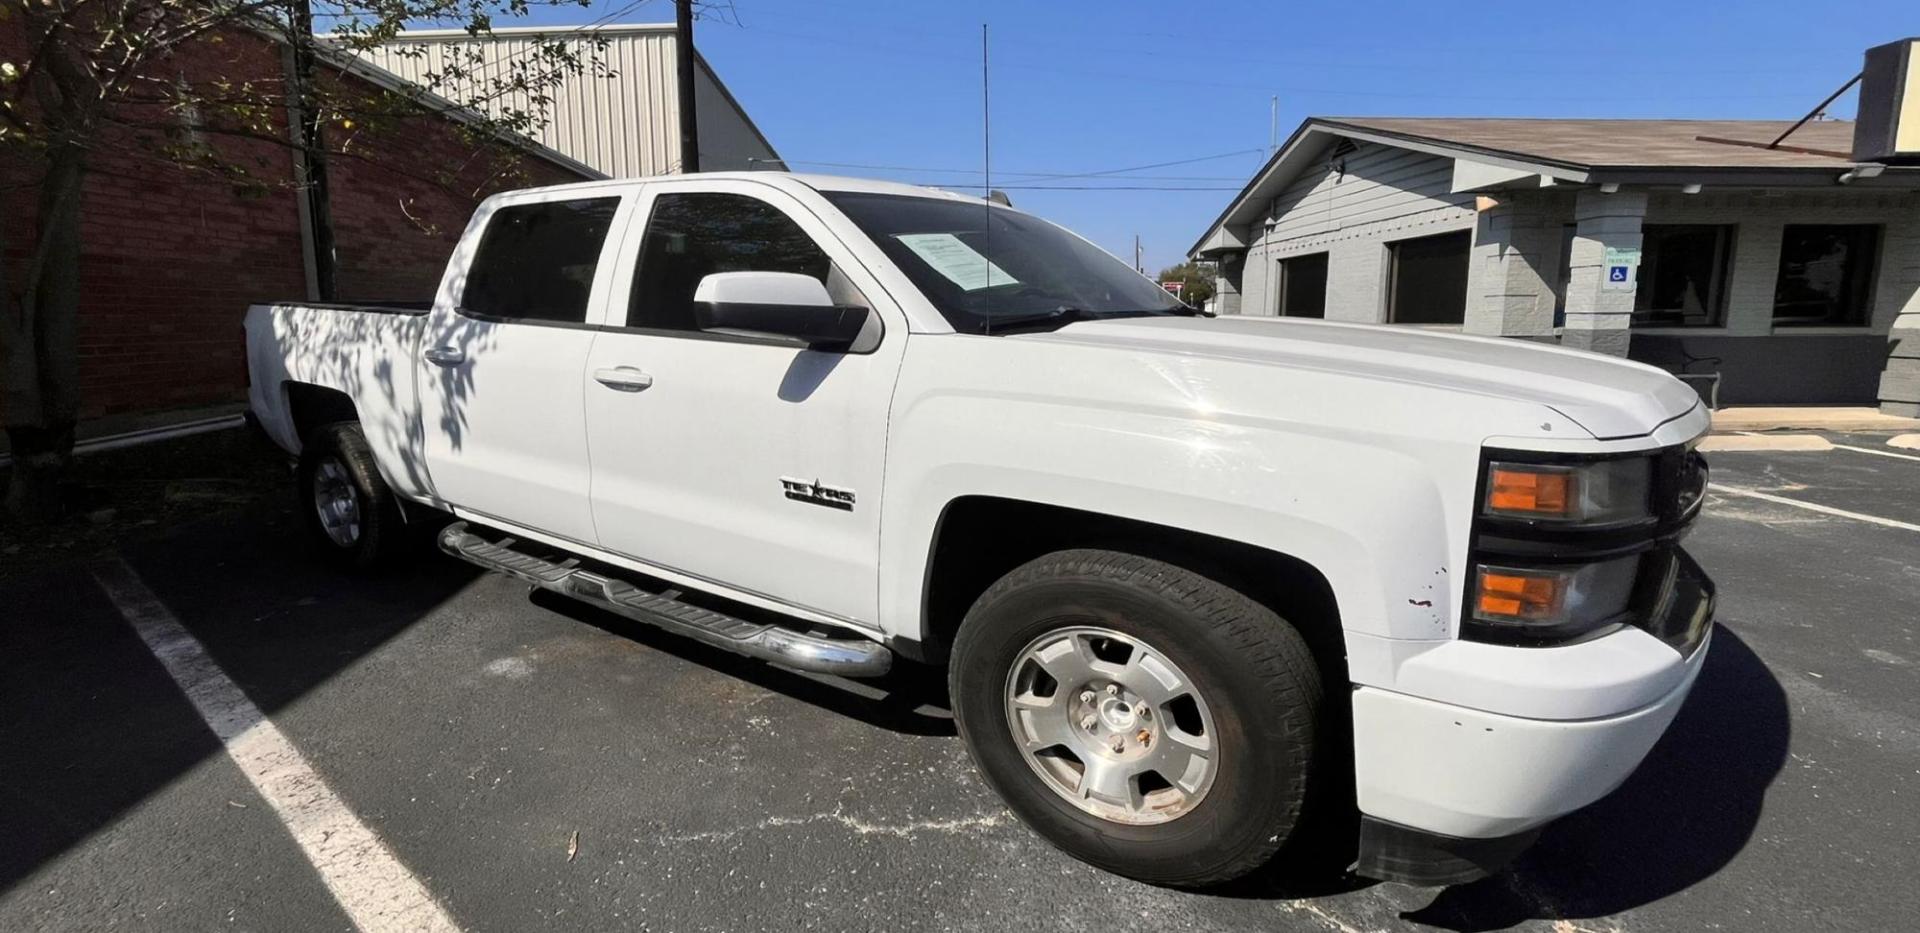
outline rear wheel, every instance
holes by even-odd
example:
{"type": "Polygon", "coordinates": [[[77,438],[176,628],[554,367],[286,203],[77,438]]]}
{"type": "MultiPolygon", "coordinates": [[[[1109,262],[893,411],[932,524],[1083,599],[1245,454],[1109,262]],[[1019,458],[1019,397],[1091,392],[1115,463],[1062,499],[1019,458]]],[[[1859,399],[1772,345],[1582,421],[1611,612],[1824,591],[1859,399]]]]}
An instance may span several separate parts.
{"type": "Polygon", "coordinates": [[[1315,726],[1323,692],[1317,668],[1301,636],[1271,610],[1210,579],[1161,561],[1109,551],[1074,550],[1045,555],[1007,574],[976,601],[959,631],[949,674],[958,726],[984,776],[1026,823],[1059,847],[1102,868],[1150,882],[1186,886],[1221,883],[1248,873],[1271,859],[1299,823],[1315,752],[1315,726]]]}
{"type": "Polygon", "coordinates": [[[299,506],[312,542],[331,560],[353,569],[371,570],[393,562],[406,532],[397,500],[376,467],[373,456],[357,422],[340,422],[316,428],[304,443],[296,472],[299,506]]]}

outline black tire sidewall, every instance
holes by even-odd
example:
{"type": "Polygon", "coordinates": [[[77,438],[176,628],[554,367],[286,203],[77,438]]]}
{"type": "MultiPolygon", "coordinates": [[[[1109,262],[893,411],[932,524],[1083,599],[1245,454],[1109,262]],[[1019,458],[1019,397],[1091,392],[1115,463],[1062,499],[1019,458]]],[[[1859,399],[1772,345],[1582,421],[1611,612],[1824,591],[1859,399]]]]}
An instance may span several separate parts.
{"type": "MultiPolygon", "coordinates": [[[[1163,884],[1203,884],[1240,874],[1276,851],[1298,822],[1312,756],[1313,709],[1287,701],[1223,627],[1193,623],[1191,607],[1166,591],[1122,581],[1068,573],[990,592],[970,612],[955,646],[951,679],[957,724],[984,776],[1020,818],[1067,852],[1118,873],[1163,884]],[[1020,651],[1044,633],[1078,624],[1109,628],[1142,640],[1184,670],[1207,703],[1214,722],[1218,772],[1206,797],[1190,812],[1166,823],[1134,826],[1110,822],[1084,812],[1044,784],[1015,745],[1004,708],[1005,679],[1020,651]]],[[[1300,637],[1264,609],[1242,623],[1277,627],[1275,637],[1300,637]]]]}
{"type": "Polygon", "coordinates": [[[349,422],[320,426],[305,441],[296,470],[297,501],[311,545],[333,563],[354,570],[372,570],[381,566],[390,555],[392,540],[399,536],[401,519],[396,498],[379,472],[358,424],[349,422]],[[315,506],[313,492],[320,465],[330,458],[342,464],[359,492],[361,533],[351,547],[338,544],[327,534],[315,506]]]}

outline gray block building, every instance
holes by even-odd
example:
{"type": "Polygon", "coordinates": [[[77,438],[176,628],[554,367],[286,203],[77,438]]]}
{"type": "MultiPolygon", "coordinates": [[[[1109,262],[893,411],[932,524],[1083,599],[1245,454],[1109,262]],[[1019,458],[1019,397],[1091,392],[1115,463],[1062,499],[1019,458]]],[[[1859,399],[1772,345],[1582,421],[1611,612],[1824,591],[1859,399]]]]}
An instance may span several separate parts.
{"type": "Polygon", "coordinates": [[[1811,121],[1771,148],[1789,122],[1730,121],[1389,118],[1312,118],[1294,133],[1189,251],[1193,258],[1218,262],[1216,310],[1229,314],[1319,317],[1533,339],[1631,357],[1681,374],[1725,404],[1879,405],[1887,414],[1920,415],[1920,167],[1854,160],[1854,123],[1811,121]]]}

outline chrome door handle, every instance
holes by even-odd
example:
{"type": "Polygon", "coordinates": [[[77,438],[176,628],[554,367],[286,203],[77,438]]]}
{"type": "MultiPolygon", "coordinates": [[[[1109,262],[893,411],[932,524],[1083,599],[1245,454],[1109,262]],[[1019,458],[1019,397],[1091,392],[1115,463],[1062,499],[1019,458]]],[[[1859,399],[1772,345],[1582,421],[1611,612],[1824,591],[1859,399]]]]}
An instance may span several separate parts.
{"type": "Polygon", "coordinates": [[[637,392],[652,386],[653,380],[651,376],[634,368],[624,367],[601,368],[594,371],[593,378],[598,382],[617,391],[637,392]]]}
{"type": "Polygon", "coordinates": [[[464,351],[457,347],[443,346],[426,350],[423,355],[427,361],[440,366],[452,366],[464,362],[466,357],[464,351]]]}

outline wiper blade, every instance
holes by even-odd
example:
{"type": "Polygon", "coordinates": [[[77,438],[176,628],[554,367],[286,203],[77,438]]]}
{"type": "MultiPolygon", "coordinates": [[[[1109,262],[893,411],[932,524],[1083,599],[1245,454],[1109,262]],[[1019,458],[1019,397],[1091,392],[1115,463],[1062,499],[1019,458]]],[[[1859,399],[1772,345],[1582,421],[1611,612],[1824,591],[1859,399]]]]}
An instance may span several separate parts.
{"type": "Polygon", "coordinates": [[[1103,312],[1094,312],[1080,307],[1063,305],[1050,311],[1002,317],[989,317],[982,325],[984,333],[991,334],[1041,328],[1054,328],[1075,322],[1163,316],[1211,316],[1184,304],[1176,308],[1145,309],[1103,312]]]}
{"type": "Polygon", "coordinates": [[[1059,326],[1079,321],[1096,320],[1103,316],[1079,307],[1063,305],[1049,311],[1001,317],[988,316],[982,323],[982,332],[988,334],[1002,333],[1017,329],[1030,329],[1052,325],[1059,326]]]}

